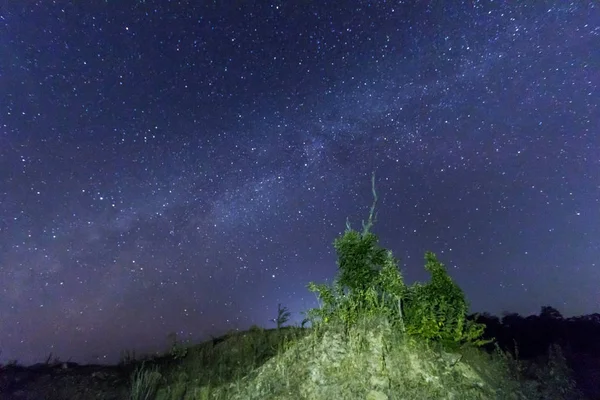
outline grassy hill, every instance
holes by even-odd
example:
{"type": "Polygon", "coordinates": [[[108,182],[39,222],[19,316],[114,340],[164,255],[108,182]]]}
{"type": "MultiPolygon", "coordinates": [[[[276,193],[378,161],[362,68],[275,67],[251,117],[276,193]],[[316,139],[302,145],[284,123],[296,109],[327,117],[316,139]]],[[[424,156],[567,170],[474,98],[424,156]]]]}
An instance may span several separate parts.
{"type": "Polygon", "coordinates": [[[126,353],[121,365],[113,369],[93,369],[65,364],[40,366],[34,371],[14,367],[5,368],[0,376],[0,394],[9,399],[52,399],[210,400],[305,400],[406,400],[425,399],[472,400],[487,399],[516,400],[575,400],[583,398],[578,391],[559,347],[552,347],[547,357],[527,364],[498,349],[490,353],[481,348],[491,342],[483,339],[485,326],[467,317],[468,304],[461,289],[456,285],[433,253],[425,253],[425,268],[431,275],[431,282],[406,285],[391,252],[378,246],[378,237],[370,231],[374,221],[374,210],[377,199],[373,178],[374,202],[368,219],[361,232],[352,229],[348,222],[346,232],[333,243],[338,256],[338,275],[332,285],[309,283],[309,289],[317,294],[321,306],[306,312],[311,328],[283,327],[289,315],[285,308],[279,310],[276,330],[265,330],[255,327],[245,332],[236,332],[193,346],[184,346],[174,338],[169,354],[138,360],[126,353]]]}
{"type": "Polygon", "coordinates": [[[328,399],[363,399],[367,400],[404,399],[574,399],[583,398],[576,390],[569,371],[559,353],[537,364],[519,362],[501,351],[491,354],[469,345],[450,351],[438,345],[425,343],[395,332],[390,323],[382,318],[365,319],[348,331],[341,326],[318,330],[293,327],[269,330],[256,329],[229,335],[188,348],[186,355],[180,358],[173,356],[138,365],[131,384],[131,399],[328,399]]]}
{"type": "Polygon", "coordinates": [[[570,372],[559,350],[555,349],[545,358],[532,362],[519,361],[499,350],[489,353],[469,344],[450,350],[435,342],[425,342],[400,333],[384,318],[363,318],[349,330],[339,323],[313,328],[288,327],[266,330],[256,327],[244,332],[232,332],[217,338],[193,345],[176,344],[169,353],[138,359],[125,357],[119,366],[89,366],[58,362],[26,367],[11,365],[0,368],[0,392],[2,399],[88,400],[97,399],[111,400],[140,399],[153,400],[248,399],[362,399],[366,400],[421,399],[540,399],[574,400],[583,398],[576,388],[570,372]]]}

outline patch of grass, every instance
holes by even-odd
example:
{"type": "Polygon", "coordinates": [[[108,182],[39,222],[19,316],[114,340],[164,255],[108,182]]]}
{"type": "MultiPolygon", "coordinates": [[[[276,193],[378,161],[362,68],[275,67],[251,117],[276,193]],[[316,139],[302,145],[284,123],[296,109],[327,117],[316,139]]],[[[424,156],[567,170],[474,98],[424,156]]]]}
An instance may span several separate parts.
{"type": "Polygon", "coordinates": [[[154,400],[162,375],[158,371],[158,367],[153,367],[146,369],[143,362],[138,368],[137,367],[132,375],[130,398],[130,400],[154,400]]]}

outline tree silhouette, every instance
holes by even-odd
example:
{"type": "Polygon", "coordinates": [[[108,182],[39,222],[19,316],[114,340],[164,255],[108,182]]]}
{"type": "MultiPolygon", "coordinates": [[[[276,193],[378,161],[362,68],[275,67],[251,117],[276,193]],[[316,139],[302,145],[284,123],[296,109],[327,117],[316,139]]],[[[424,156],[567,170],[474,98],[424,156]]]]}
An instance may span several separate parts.
{"type": "Polygon", "coordinates": [[[556,309],[550,306],[542,306],[541,309],[540,316],[541,318],[550,319],[555,319],[559,320],[563,319],[563,317],[561,313],[556,309]]]}
{"type": "Polygon", "coordinates": [[[280,329],[282,325],[288,321],[291,314],[286,307],[281,308],[281,304],[278,304],[278,314],[277,318],[276,318],[269,320],[277,324],[277,329],[280,329]]]}

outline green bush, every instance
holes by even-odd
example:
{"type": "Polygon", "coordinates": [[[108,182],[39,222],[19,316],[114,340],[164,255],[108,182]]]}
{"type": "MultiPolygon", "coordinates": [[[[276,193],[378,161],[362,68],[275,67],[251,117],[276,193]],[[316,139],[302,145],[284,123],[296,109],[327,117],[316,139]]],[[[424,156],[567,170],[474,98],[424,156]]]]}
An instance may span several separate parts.
{"type": "Polygon", "coordinates": [[[338,273],[332,285],[309,283],[308,289],[316,294],[321,303],[319,308],[309,310],[308,315],[311,320],[320,324],[341,322],[348,327],[355,324],[361,317],[385,316],[407,334],[427,340],[433,340],[448,344],[461,344],[466,343],[481,345],[490,342],[482,340],[484,325],[467,320],[468,305],[463,292],[449,277],[445,268],[430,251],[425,254],[425,268],[431,275],[431,282],[427,284],[416,283],[409,287],[405,285],[398,267],[398,262],[390,251],[378,246],[378,237],[370,231],[375,221],[375,207],[377,200],[374,175],[371,182],[374,199],[367,224],[363,223],[363,232],[352,230],[348,222],[345,233],[333,242],[338,258],[338,273]]]}
{"type": "Polygon", "coordinates": [[[477,345],[482,345],[490,342],[481,340],[485,326],[474,322],[467,319],[468,305],[463,292],[452,280],[448,275],[444,265],[438,261],[434,253],[426,251],[425,258],[426,262],[425,268],[431,275],[431,282],[425,285],[416,283],[407,290],[405,301],[405,317],[407,333],[418,336],[427,340],[437,340],[444,343],[455,344],[469,343],[477,345]]]}

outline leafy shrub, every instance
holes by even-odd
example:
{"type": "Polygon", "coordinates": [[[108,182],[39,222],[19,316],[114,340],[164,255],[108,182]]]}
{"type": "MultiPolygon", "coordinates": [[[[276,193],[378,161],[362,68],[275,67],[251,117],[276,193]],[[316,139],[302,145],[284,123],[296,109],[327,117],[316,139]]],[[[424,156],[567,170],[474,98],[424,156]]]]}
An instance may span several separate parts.
{"type": "Polygon", "coordinates": [[[489,342],[481,339],[485,325],[476,323],[467,319],[468,305],[463,292],[452,280],[448,275],[444,265],[438,261],[434,253],[426,251],[425,258],[426,262],[425,268],[431,275],[431,282],[425,285],[417,283],[410,287],[406,293],[405,308],[405,314],[407,333],[416,335],[427,340],[438,340],[445,343],[454,344],[469,343],[477,345],[482,345],[489,342]]]}
{"type": "Polygon", "coordinates": [[[333,242],[338,258],[338,273],[332,285],[309,283],[308,289],[316,294],[320,301],[320,307],[309,310],[308,315],[310,319],[320,324],[326,324],[336,321],[341,322],[348,327],[355,324],[360,318],[384,315],[406,333],[427,340],[434,340],[449,344],[461,344],[466,343],[481,345],[489,342],[481,339],[485,326],[466,319],[468,307],[463,291],[449,277],[445,268],[430,251],[425,254],[425,268],[431,275],[431,282],[427,284],[416,283],[409,287],[405,285],[396,260],[391,251],[378,246],[378,237],[370,231],[375,221],[375,206],[377,201],[374,174],[372,180],[372,189],[374,200],[367,223],[363,223],[363,232],[354,231],[347,221],[345,233],[333,242]]]}
{"type": "Polygon", "coordinates": [[[179,341],[175,332],[173,332],[168,335],[168,338],[171,343],[169,352],[170,356],[176,359],[181,359],[187,356],[188,352],[188,347],[179,341]]]}

